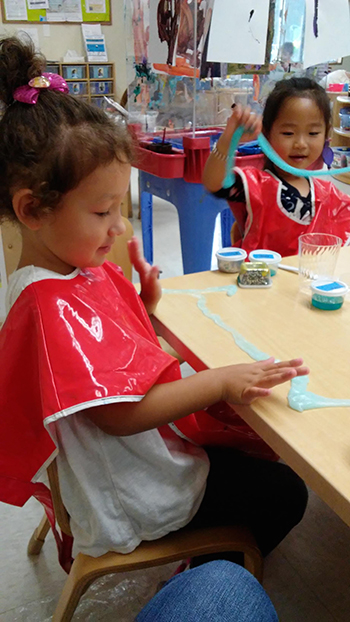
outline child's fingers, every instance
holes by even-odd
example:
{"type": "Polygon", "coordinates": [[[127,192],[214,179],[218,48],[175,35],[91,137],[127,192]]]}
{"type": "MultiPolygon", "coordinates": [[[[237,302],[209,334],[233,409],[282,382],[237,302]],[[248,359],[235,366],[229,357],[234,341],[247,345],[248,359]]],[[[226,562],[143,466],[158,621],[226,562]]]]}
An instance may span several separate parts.
{"type": "Polygon", "coordinates": [[[303,358],[298,358],[285,361],[273,362],[276,360],[272,357],[263,361],[260,361],[253,364],[255,367],[259,367],[260,369],[265,371],[270,370],[274,370],[289,367],[298,368],[302,366],[303,362],[303,358]]]}
{"type": "Polygon", "coordinates": [[[141,251],[138,239],[134,235],[128,242],[128,251],[130,260],[136,271],[140,272],[145,270],[149,265],[144,258],[141,251]]]}
{"type": "Polygon", "coordinates": [[[260,387],[271,388],[277,385],[285,382],[294,378],[297,374],[296,370],[292,368],[287,368],[289,369],[285,369],[271,373],[266,374],[263,378],[261,378],[257,384],[260,387]]]}
{"type": "Polygon", "coordinates": [[[255,399],[267,397],[271,394],[271,389],[267,388],[259,387],[250,387],[244,391],[242,397],[242,399],[243,403],[248,404],[252,403],[255,399]]]}

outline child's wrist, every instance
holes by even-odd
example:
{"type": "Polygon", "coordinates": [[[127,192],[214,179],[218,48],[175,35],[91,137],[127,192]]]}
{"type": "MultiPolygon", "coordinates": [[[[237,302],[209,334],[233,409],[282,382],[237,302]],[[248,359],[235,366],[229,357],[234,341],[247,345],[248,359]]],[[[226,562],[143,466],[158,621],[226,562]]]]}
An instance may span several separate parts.
{"type": "Polygon", "coordinates": [[[229,151],[232,138],[234,132],[230,132],[229,134],[225,134],[225,131],[220,137],[218,141],[217,142],[217,147],[219,151],[226,155],[227,155],[229,151]]]}

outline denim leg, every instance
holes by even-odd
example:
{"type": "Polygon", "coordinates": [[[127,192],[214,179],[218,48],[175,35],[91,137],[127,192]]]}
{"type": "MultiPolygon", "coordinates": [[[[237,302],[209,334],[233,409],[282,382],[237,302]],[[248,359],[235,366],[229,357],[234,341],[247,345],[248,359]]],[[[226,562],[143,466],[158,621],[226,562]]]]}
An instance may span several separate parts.
{"type": "Polygon", "coordinates": [[[277,614],[269,598],[263,588],[255,578],[245,569],[230,562],[222,560],[218,560],[184,572],[170,579],[138,615],[135,622],[278,622],[277,614]]]}

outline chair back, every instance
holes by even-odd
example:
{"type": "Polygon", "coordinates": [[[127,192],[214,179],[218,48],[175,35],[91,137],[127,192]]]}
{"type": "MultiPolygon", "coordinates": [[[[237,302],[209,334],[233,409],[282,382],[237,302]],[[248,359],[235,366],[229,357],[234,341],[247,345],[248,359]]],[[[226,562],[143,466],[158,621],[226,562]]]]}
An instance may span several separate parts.
{"type": "Polygon", "coordinates": [[[54,509],[56,520],[62,532],[68,535],[72,536],[72,533],[70,529],[70,519],[61,497],[56,459],[54,459],[48,467],[47,471],[51,493],[54,509]]]}

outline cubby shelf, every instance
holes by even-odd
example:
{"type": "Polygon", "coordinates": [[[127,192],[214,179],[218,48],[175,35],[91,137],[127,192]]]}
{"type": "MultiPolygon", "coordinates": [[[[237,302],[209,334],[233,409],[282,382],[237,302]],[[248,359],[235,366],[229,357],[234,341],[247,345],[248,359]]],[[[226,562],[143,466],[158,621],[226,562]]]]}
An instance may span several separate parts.
{"type": "Polygon", "coordinates": [[[47,72],[58,73],[67,81],[71,94],[81,98],[101,107],[104,100],[104,95],[111,97],[115,97],[115,89],[114,64],[105,62],[99,63],[62,63],[51,62],[47,64],[47,72]]]}

